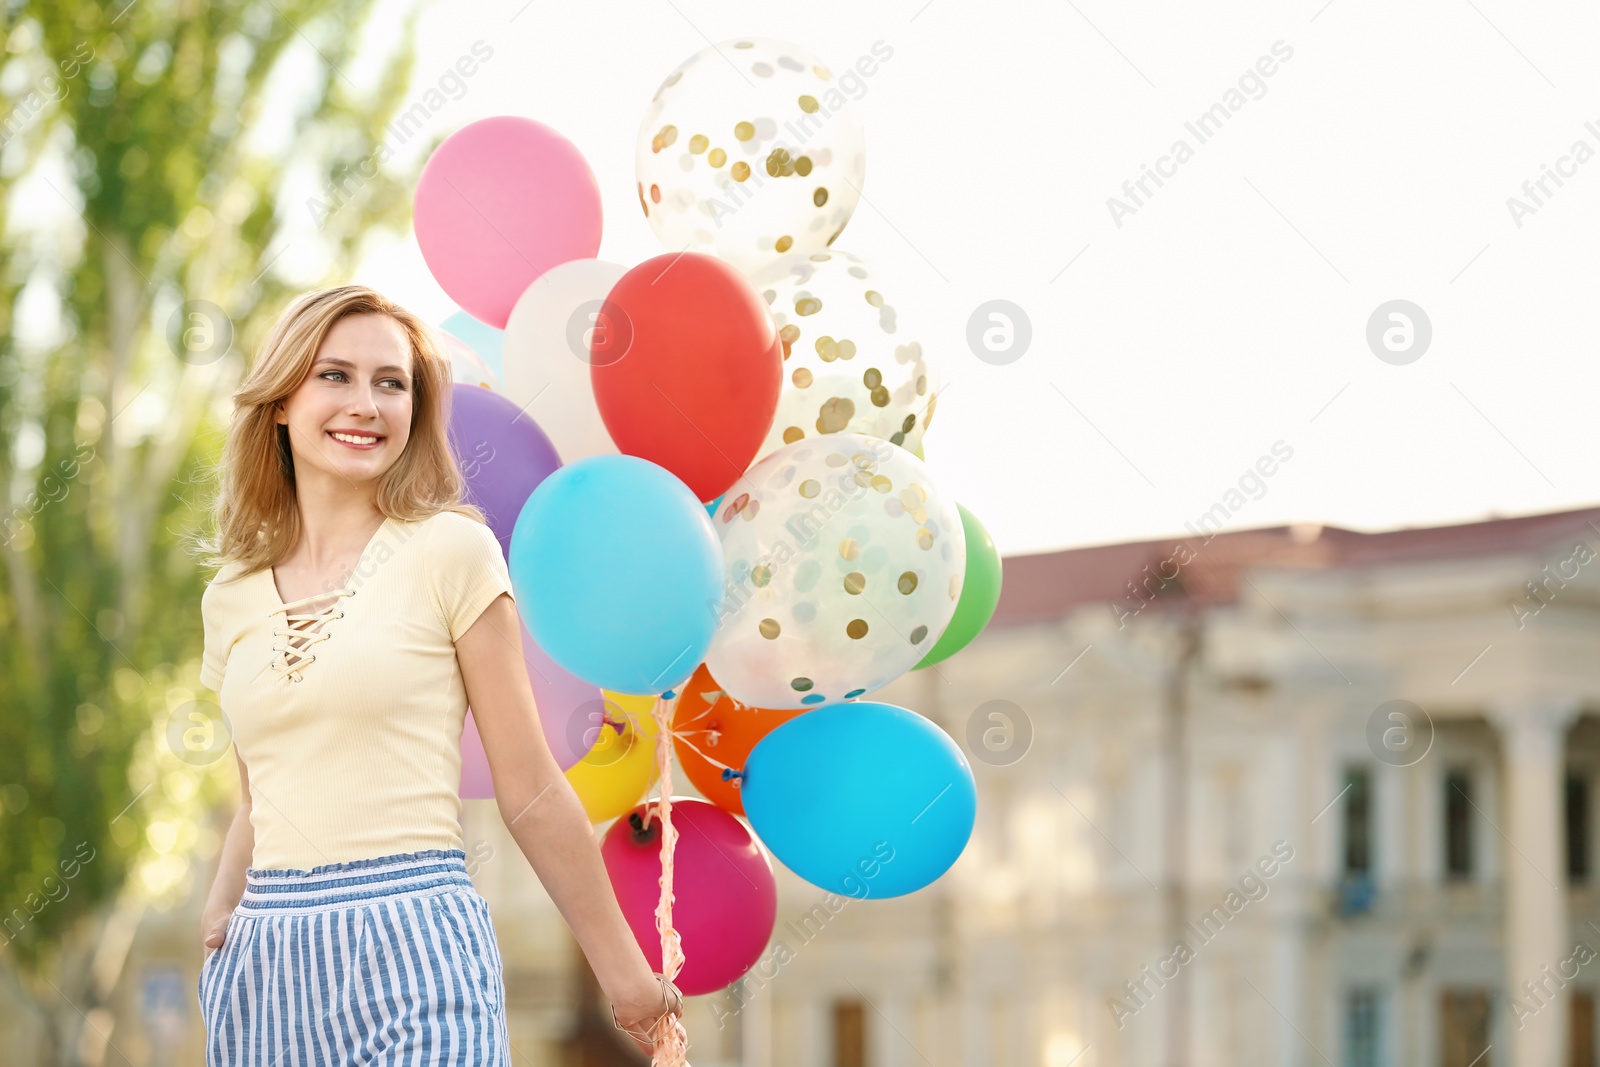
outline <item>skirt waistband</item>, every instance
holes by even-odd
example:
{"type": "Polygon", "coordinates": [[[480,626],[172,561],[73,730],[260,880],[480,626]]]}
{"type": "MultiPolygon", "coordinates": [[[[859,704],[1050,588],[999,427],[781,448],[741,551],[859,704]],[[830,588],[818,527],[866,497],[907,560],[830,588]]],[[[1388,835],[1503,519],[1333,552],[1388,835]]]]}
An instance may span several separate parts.
{"type": "Polygon", "coordinates": [[[465,852],[459,849],[432,850],[318,866],[309,871],[248,869],[246,889],[236,911],[241,914],[284,914],[319,911],[383,899],[402,898],[447,890],[452,887],[473,888],[465,863],[465,852]]]}

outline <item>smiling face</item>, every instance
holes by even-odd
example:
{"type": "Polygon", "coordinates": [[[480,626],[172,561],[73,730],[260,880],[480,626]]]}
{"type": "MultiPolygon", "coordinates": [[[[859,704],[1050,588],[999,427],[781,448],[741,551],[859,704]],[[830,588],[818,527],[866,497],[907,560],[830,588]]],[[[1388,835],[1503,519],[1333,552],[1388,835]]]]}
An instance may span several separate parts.
{"type": "Polygon", "coordinates": [[[397,321],[382,313],[357,313],[341,317],[327,332],[303,383],[283,401],[275,421],[287,425],[297,481],[302,483],[316,472],[355,485],[374,482],[402,456],[411,426],[415,385],[409,339],[397,321]]]}

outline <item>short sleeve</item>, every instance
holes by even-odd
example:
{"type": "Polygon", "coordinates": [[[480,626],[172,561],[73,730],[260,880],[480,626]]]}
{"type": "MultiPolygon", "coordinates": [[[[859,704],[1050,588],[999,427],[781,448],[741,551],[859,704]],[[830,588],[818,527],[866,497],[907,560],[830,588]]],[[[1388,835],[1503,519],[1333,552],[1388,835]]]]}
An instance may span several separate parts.
{"type": "Polygon", "coordinates": [[[427,555],[437,602],[453,643],[459,640],[500,593],[505,593],[515,598],[507,565],[498,540],[487,525],[453,511],[438,515],[427,555]]]}
{"type": "Polygon", "coordinates": [[[223,632],[220,606],[214,585],[208,585],[201,598],[201,606],[204,640],[199,680],[203,686],[214,691],[220,691],[222,685],[228,652],[228,644],[223,632]]]}

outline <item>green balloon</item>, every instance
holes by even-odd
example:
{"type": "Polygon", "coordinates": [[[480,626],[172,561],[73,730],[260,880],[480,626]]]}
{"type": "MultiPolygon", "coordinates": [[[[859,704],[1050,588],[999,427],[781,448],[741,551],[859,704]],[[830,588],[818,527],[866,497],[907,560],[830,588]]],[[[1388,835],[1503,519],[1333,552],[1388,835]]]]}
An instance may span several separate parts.
{"type": "Polygon", "coordinates": [[[1001,558],[988,532],[975,516],[958,502],[957,506],[962,520],[966,543],[966,562],[962,589],[955,612],[949,624],[932,649],[913,669],[919,669],[944,660],[969,644],[985,627],[993,616],[1000,596],[1002,580],[1001,558]]]}

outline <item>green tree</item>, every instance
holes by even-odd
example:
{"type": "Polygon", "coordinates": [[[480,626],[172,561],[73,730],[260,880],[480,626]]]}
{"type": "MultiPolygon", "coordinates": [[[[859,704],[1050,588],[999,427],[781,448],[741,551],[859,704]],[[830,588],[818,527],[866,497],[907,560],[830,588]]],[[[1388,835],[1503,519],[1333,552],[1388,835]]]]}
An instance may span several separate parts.
{"type": "Polygon", "coordinates": [[[0,137],[0,536],[0,968],[11,971],[38,1019],[45,1046],[34,1062],[98,1063],[115,1041],[106,1004],[120,977],[133,931],[148,902],[184,889],[207,803],[231,791],[232,754],[207,764],[176,742],[193,711],[216,712],[198,681],[199,596],[208,577],[188,547],[212,495],[210,477],[247,351],[306,279],[285,279],[280,263],[313,254],[326,269],[316,285],[347,276],[368,232],[407,226],[413,177],[369,165],[389,158],[383,136],[411,78],[414,12],[365,91],[345,77],[373,8],[371,0],[0,0],[0,88],[0,137]],[[67,227],[36,225],[40,199],[71,221],[67,227]],[[307,211],[311,195],[340,205],[334,212],[307,211]],[[270,148],[273,129],[289,131],[284,148],[270,148]]]}

